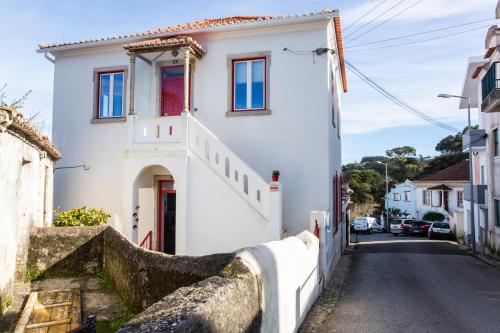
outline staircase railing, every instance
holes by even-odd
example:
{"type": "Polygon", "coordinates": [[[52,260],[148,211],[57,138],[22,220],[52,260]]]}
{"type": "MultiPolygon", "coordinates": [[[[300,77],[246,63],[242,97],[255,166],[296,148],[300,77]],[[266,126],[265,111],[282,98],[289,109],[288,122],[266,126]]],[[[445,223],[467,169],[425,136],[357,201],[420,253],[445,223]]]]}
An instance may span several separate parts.
{"type": "MultiPolygon", "coordinates": [[[[270,204],[270,184],[264,180],[261,176],[234,153],[209,130],[196,119],[192,116],[188,115],[188,149],[193,152],[201,159],[235,191],[264,217],[270,221],[272,213],[271,209],[274,204],[270,204]]],[[[278,186],[277,191],[281,190],[277,182],[278,186]]]]}
{"type": "Polygon", "coordinates": [[[143,248],[150,250],[152,250],[152,231],[149,231],[146,235],[142,242],[140,243],[140,247],[143,248]]]}

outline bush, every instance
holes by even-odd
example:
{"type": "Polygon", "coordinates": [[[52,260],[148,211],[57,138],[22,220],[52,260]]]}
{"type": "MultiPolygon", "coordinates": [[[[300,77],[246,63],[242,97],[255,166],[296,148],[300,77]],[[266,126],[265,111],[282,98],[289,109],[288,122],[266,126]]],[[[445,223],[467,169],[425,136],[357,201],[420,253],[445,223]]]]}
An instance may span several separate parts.
{"type": "Polygon", "coordinates": [[[442,213],[432,211],[426,212],[423,217],[423,220],[428,221],[437,221],[439,222],[444,220],[445,218],[445,217],[442,213]]]}
{"type": "Polygon", "coordinates": [[[96,226],[105,224],[111,215],[106,212],[102,209],[98,208],[77,207],[66,211],[55,211],[55,218],[52,225],[59,227],[72,226],[96,226]]]}

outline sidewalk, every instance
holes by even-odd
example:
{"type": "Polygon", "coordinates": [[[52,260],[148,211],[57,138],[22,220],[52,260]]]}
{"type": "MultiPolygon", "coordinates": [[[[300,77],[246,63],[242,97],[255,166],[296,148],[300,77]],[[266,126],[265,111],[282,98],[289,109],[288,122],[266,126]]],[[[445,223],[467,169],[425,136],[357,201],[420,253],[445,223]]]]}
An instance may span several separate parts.
{"type": "Polygon", "coordinates": [[[479,260],[495,268],[500,269],[500,258],[497,258],[488,254],[483,254],[482,252],[476,251],[476,254],[472,254],[472,251],[470,246],[465,244],[463,241],[457,240],[456,245],[463,251],[470,255],[475,257],[479,260]]]}
{"type": "Polygon", "coordinates": [[[343,289],[349,275],[352,261],[353,249],[347,249],[341,257],[332,274],[332,276],[328,284],[319,297],[311,309],[299,330],[299,333],[304,333],[319,332],[324,323],[333,313],[337,305],[340,298],[343,294],[343,289]]]}

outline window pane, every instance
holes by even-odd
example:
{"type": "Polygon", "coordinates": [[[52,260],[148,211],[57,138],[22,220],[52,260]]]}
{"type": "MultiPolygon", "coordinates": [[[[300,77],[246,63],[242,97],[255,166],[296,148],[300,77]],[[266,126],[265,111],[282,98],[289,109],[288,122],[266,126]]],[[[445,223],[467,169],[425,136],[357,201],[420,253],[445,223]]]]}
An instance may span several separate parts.
{"type": "Polygon", "coordinates": [[[110,75],[108,74],[102,74],[104,75],[100,75],[100,90],[99,94],[100,98],[99,105],[100,106],[99,111],[99,117],[108,117],[109,115],[109,110],[110,98],[109,94],[110,86],[110,75]]]}
{"type": "Polygon", "coordinates": [[[238,62],[234,64],[234,85],[235,83],[234,92],[234,109],[247,109],[247,62],[238,62]]]}
{"type": "Polygon", "coordinates": [[[123,79],[124,74],[122,73],[118,73],[114,75],[113,97],[113,115],[114,117],[118,117],[122,116],[123,104],[123,79]]]}
{"type": "Polygon", "coordinates": [[[252,61],[252,100],[251,107],[254,108],[260,108],[260,109],[264,108],[264,91],[265,87],[264,82],[264,60],[259,60],[255,61],[252,61]]]}

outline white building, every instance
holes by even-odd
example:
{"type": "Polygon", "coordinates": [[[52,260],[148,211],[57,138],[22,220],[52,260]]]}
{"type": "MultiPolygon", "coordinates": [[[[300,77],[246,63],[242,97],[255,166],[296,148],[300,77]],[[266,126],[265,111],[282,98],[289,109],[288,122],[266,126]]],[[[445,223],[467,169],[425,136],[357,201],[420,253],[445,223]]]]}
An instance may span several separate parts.
{"type": "Polygon", "coordinates": [[[232,250],[296,234],[310,227],[310,212],[319,210],[326,216],[328,237],[338,240],[341,216],[341,143],[340,122],[341,96],[347,89],[338,11],[325,11],[306,15],[279,17],[237,17],[210,19],[123,36],[92,40],[43,45],[38,50],[54,63],[53,139],[64,155],[60,166],[87,165],[89,170],[76,169],[55,174],[55,206],[63,210],[78,206],[101,207],[112,214],[112,223],[133,241],[148,247],[169,253],[196,255],[232,250]],[[274,168],[281,171],[280,182],[269,182],[274,168]],[[294,50],[312,50],[299,56],[294,50]]]}
{"type": "Polygon", "coordinates": [[[14,281],[23,280],[28,252],[29,234],[31,227],[51,226],[52,218],[52,200],[53,168],[54,162],[61,157],[57,148],[28,121],[23,118],[22,114],[10,108],[0,106],[0,268],[0,314],[11,299],[14,281]]]}
{"type": "Polygon", "coordinates": [[[403,215],[410,215],[413,217],[417,217],[416,210],[416,188],[409,179],[403,183],[397,184],[390,191],[388,197],[388,209],[399,209],[403,215]]]}
{"type": "Polygon", "coordinates": [[[438,212],[444,215],[446,220],[449,222],[457,237],[462,237],[464,233],[463,217],[464,207],[464,194],[463,189],[469,180],[469,173],[468,162],[466,160],[413,182],[416,187],[416,205],[416,218],[422,220],[424,215],[429,211],[438,212]]]}
{"type": "MultiPolygon", "coordinates": [[[[500,44],[500,29],[496,24],[488,30],[485,39],[485,56],[470,58],[461,95],[471,97],[471,108],[477,108],[480,130],[474,130],[464,136],[464,152],[471,148],[474,156],[473,165],[473,177],[474,215],[476,235],[476,244],[479,249],[483,248],[494,254],[500,254],[500,157],[499,140],[500,112],[500,52],[498,48],[500,44]]],[[[465,223],[470,238],[471,223],[470,219],[471,205],[471,194],[470,187],[468,184],[465,189],[465,204],[466,208],[465,223]]],[[[497,3],[496,17],[500,19],[500,2],[497,3]]],[[[464,99],[460,104],[460,109],[467,109],[467,104],[464,99]]]]}

